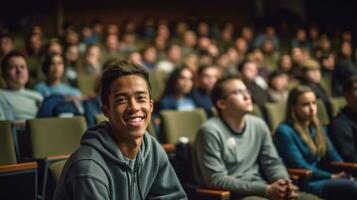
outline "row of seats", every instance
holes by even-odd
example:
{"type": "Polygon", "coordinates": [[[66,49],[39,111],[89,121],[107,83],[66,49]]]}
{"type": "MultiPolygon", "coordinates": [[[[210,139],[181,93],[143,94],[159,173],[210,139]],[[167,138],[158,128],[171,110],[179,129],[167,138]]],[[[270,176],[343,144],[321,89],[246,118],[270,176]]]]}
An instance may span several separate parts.
{"type": "MultiPolygon", "coordinates": [[[[3,167],[11,165],[14,166],[25,164],[32,167],[30,170],[33,180],[31,185],[35,186],[31,192],[43,199],[50,199],[56,183],[58,180],[66,159],[80,144],[80,139],[87,127],[84,117],[75,117],[73,118],[47,118],[27,120],[24,131],[14,131],[14,126],[9,122],[3,121],[0,123],[1,127],[0,142],[0,151],[3,152],[0,157],[0,171],[1,181],[4,181],[3,177],[13,174],[11,171],[2,171],[3,167]],[[23,146],[19,145],[19,134],[25,134],[29,136],[30,150],[31,154],[27,157],[21,157],[20,153],[23,146]]],[[[162,110],[160,114],[162,122],[161,129],[165,144],[166,143],[175,145],[179,142],[181,137],[187,137],[190,144],[194,141],[198,128],[208,119],[203,109],[197,109],[193,111],[184,111],[162,110]]],[[[274,131],[278,124],[284,120],[285,114],[285,105],[274,103],[267,103],[263,112],[255,105],[253,114],[262,117],[266,115],[268,123],[274,131]]],[[[329,119],[323,102],[318,101],[319,118],[325,125],[329,119]]],[[[332,102],[338,102],[335,104],[330,104],[335,106],[335,113],[347,103],[341,99],[332,99],[332,102]]],[[[106,120],[105,115],[100,115],[96,117],[97,123],[106,120]]],[[[155,130],[150,122],[150,124],[147,131],[155,136],[155,130]]],[[[205,195],[207,191],[200,188],[195,192],[200,191],[205,195]]],[[[11,193],[18,195],[17,191],[5,190],[11,193]]],[[[171,148],[171,152],[176,150],[171,148]]],[[[24,171],[29,172],[29,168],[24,171]]]]}
{"type": "Polygon", "coordinates": [[[76,149],[80,146],[80,139],[87,127],[84,117],[75,117],[73,118],[43,118],[27,120],[26,125],[15,128],[11,122],[7,121],[0,121],[0,140],[1,142],[0,146],[1,150],[0,159],[0,188],[8,188],[0,193],[0,199],[51,199],[55,184],[58,179],[64,164],[64,160],[76,149]],[[20,152],[29,145],[30,154],[23,157],[20,152]],[[23,165],[33,167],[31,168],[22,168],[23,165]],[[27,141],[21,141],[23,137],[27,141]],[[15,187],[8,187],[11,185],[15,185],[15,187]]]}

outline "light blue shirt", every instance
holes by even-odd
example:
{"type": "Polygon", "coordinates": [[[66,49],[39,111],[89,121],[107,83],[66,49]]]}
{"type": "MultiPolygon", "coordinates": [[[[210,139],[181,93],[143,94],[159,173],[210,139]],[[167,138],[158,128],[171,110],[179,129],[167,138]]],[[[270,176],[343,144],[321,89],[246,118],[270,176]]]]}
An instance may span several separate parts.
{"type": "Polygon", "coordinates": [[[80,90],[77,89],[67,84],[63,83],[57,84],[59,85],[51,86],[48,85],[44,82],[40,82],[35,86],[35,90],[42,94],[43,97],[47,97],[51,95],[55,95],[72,96],[80,96],[82,95],[80,91],[80,90]]]}
{"type": "Polygon", "coordinates": [[[42,102],[43,98],[38,92],[31,90],[27,89],[13,90],[8,90],[0,89],[0,120],[18,120],[31,119],[36,117],[37,113],[42,102]]]}

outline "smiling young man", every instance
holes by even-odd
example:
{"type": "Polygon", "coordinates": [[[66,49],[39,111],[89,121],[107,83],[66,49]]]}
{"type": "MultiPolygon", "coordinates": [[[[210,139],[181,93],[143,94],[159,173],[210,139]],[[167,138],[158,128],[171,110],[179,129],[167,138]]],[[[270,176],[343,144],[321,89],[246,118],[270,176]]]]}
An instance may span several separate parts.
{"type": "Polygon", "coordinates": [[[71,199],[127,199],[131,200],[154,199],[187,199],[165,152],[159,143],[145,131],[150,121],[153,108],[147,72],[140,66],[128,61],[114,61],[107,64],[106,69],[101,78],[101,99],[103,104],[102,109],[109,122],[104,122],[87,130],[82,139],[80,148],[70,157],[65,166],[55,193],[54,199],[62,200],[71,199]]]}

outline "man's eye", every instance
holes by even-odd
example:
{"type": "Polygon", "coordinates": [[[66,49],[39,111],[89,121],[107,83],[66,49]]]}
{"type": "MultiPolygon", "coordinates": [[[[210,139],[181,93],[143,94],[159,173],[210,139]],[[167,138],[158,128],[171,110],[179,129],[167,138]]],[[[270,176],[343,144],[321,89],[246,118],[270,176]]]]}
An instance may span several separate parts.
{"type": "Polygon", "coordinates": [[[117,97],[116,102],[120,103],[124,103],[128,101],[127,100],[126,98],[118,98],[117,97]]]}
{"type": "Polygon", "coordinates": [[[138,96],[137,99],[141,101],[142,101],[146,100],[146,96],[138,96]]]}

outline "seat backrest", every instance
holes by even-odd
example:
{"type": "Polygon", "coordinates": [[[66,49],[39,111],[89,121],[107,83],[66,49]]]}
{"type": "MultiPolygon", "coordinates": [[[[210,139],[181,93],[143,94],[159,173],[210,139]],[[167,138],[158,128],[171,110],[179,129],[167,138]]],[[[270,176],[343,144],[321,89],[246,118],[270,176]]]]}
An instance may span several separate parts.
{"type": "Polygon", "coordinates": [[[272,133],[274,133],[279,124],[283,122],[285,120],[286,114],[286,104],[284,103],[276,103],[268,102],[270,103],[265,103],[264,107],[266,114],[267,121],[269,126],[272,131],[272,133]]]}
{"type": "Polygon", "coordinates": [[[253,104],[253,111],[251,113],[252,115],[263,118],[263,116],[262,112],[260,108],[257,104],[253,104]]]}
{"type": "Polygon", "coordinates": [[[159,70],[155,70],[150,73],[149,80],[152,88],[151,93],[152,99],[155,101],[159,100],[159,99],[162,95],[163,92],[165,88],[165,84],[167,79],[168,79],[169,73],[159,70]]]}
{"type": "Polygon", "coordinates": [[[62,161],[58,161],[50,165],[49,170],[53,179],[52,178],[53,182],[53,186],[56,186],[58,184],[60,177],[61,174],[65,164],[67,160],[60,160],[62,161]]]}
{"type": "Polygon", "coordinates": [[[79,74],[77,78],[77,83],[78,87],[84,95],[85,94],[93,94],[95,92],[98,82],[98,76],[92,75],[87,75],[79,74]]]}
{"type": "Polygon", "coordinates": [[[96,124],[97,124],[104,121],[108,121],[108,118],[103,114],[99,114],[95,116],[95,118],[96,124]]]}
{"type": "Polygon", "coordinates": [[[332,118],[334,118],[338,114],[341,109],[347,105],[347,102],[345,98],[343,97],[332,97],[331,99],[330,97],[330,102],[332,114],[332,118]]]}
{"type": "Polygon", "coordinates": [[[180,137],[184,137],[188,138],[190,142],[194,141],[197,132],[199,128],[207,119],[206,112],[201,108],[191,111],[163,110],[159,112],[162,120],[162,127],[161,131],[163,132],[165,142],[174,144],[178,143],[180,137]]]}
{"type": "Polygon", "coordinates": [[[87,127],[87,125],[84,117],[78,116],[79,117],[67,118],[41,118],[29,120],[27,122],[27,129],[31,138],[32,158],[44,158],[50,155],[55,155],[70,154],[77,149],[80,145],[80,140],[83,134],[87,127]]]}
{"type": "Polygon", "coordinates": [[[317,116],[320,121],[321,124],[323,125],[327,125],[331,122],[330,121],[326,107],[324,103],[321,99],[317,99],[317,116]]]}
{"type": "Polygon", "coordinates": [[[0,121],[0,165],[14,164],[17,163],[16,152],[15,145],[13,137],[13,129],[12,125],[10,121],[0,121]]]}

